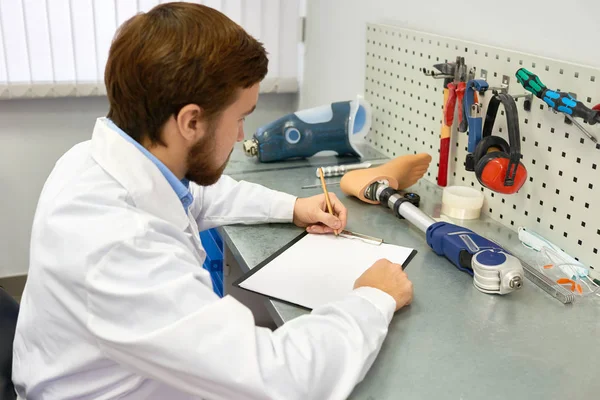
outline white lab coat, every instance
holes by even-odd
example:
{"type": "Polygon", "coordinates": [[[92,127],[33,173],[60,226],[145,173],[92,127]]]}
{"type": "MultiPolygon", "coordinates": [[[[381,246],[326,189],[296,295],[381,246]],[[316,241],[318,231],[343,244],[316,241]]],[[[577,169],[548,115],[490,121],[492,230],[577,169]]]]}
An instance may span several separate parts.
{"type": "Polygon", "coordinates": [[[30,399],[304,399],[341,399],[347,397],[357,382],[361,381],[379,352],[395,307],[392,297],[374,288],[361,288],[336,301],[289,322],[275,331],[255,326],[251,311],[229,295],[221,299],[214,294],[209,274],[201,267],[205,257],[198,231],[231,223],[291,222],[295,200],[293,196],[225,176],[210,188],[190,184],[195,199],[187,216],[180,201],[157,167],[132,145],[98,119],[91,140],[75,146],[59,160],[43,188],[33,224],[28,282],[24,291],[14,345],[13,379],[20,397],[30,399]]]}

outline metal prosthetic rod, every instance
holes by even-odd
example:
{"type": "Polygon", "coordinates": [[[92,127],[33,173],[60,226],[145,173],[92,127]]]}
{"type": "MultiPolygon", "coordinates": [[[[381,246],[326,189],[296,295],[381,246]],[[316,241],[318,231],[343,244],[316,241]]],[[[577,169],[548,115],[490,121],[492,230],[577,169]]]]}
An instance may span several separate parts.
{"type": "Polygon", "coordinates": [[[524,270],[519,260],[497,244],[463,227],[445,222],[437,222],[418,208],[420,197],[414,193],[399,192],[382,182],[375,182],[367,187],[364,195],[367,199],[378,202],[383,206],[391,209],[398,218],[403,218],[425,233],[428,245],[439,255],[444,256],[460,270],[473,276],[474,287],[485,293],[506,294],[521,288],[523,284],[524,270]]]}
{"type": "Polygon", "coordinates": [[[395,214],[398,218],[405,218],[421,231],[426,232],[428,228],[436,222],[428,215],[418,208],[420,197],[414,193],[405,193],[403,194],[384,184],[376,182],[369,186],[365,195],[368,199],[379,201],[381,205],[385,206],[393,210],[395,214]]]}

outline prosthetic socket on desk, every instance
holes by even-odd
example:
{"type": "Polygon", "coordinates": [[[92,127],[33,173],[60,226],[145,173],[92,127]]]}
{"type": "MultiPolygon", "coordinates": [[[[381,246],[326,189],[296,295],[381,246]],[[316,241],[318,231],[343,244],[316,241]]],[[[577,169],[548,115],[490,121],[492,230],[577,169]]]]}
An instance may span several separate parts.
{"type": "Polygon", "coordinates": [[[410,187],[423,177],[427,170],[432,159],[430,155],[426,153],[400,156],[384,164],[377,167],[351,171],[345,174],[340,181],[340,185],[341,189],[345,194],[354,196],[367,203],[374,204],[379,204],[376,201],[365,198],[365,190],[373,183],[379,181],[387,181],[389,186],[397,190],[401,190],[410,187]]]}
{"type": "Polygon", "coordinates": [[[369,131],[371,124],[371,110],[370,105],[364,98],[359,97],[352,101],[338,102],[310,109],[302,110],[282,117],[258,129],[251,139],[244,141],[243,147],[246,154],[251,157],[256,156],[260,162],[271,162],[297,158],[306,158],[311,157],[318,153],[334,153],[340,156],[350,156],[362,158],[358,145],[364,142],[364,137],[369,131]]]}

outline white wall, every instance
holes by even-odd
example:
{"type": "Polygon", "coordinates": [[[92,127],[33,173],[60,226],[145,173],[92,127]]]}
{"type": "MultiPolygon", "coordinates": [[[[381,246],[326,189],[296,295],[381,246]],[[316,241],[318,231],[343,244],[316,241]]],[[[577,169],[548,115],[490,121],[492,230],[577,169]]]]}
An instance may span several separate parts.
{"type": "MultiPolygon", "coordinates": [[[[1,195],[0,220],[0,277],[22,274],[27,272],[30,234],[35,209],[40,191],[56,160],[67,150],[75,144],[90,138],[96,117],[106,116],[108,105],[106,97],[91,97],[89,98],[71,98],[0,101],[0,191],[1,195]]],[[[257,110],[246,120],[246,135],[250,137],[256,128],[294,110],[296,106],[297,96],[290,94],[265,94],[260,96],[257,110]]]]}
{"type": "Polygon", "coordinates": [[[386,23],[413,29],[571,62],[600,67],[600,53],[594,43],[600,36],[600,0],[572,0],[568,2],[541,0],[506,0],[502,1],[438,0],[307,0],[306,40],[306,55],[300,107],[305,108],[336,101],[350,99],[363,92],[366,22],[386,23]]]}

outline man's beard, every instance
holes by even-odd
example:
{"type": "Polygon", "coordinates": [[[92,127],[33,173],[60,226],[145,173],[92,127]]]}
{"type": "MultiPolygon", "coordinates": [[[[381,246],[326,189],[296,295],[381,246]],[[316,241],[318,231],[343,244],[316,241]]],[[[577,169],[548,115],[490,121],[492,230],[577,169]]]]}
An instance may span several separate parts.
{"type": "Polygon", "coordinates": [[[230,153],[226,161],[221,165],[217,167],[214,166],[214,161],[216,146],[215,130],[210,130],[206,138],[195,144],[189,151],[187,160],[188,170],[185,177],[191,181],[201,186],[209,186],[215,184],[223,174],[233,150],[230,153]]]}

